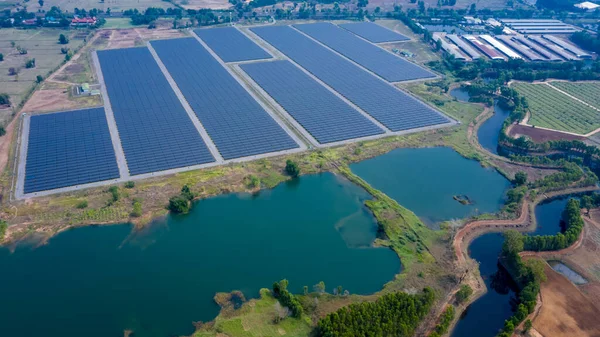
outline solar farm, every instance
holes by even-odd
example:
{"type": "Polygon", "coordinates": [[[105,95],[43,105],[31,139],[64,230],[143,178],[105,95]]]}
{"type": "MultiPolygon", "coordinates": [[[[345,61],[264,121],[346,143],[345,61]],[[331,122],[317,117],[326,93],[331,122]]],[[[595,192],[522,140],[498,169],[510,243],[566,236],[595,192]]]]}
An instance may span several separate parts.
{"type": "Polygon", "coordinates": [[[186,171],[200,168],[285,154],[311,149],[454,125],[455,121],[395,86],[397,82],[437,78],[436,74],[385,50],[377,44],[409,40],[405,36],[373,23],[332,24],[318,23],[287,26],[269,26],[249,28],[229,27],[197,29],[189,37],[152,41],[142,47],[100,50],[93,54],[94,65],[102,88],[104,107],[24,116],[20,144],[16,198],[26,198],[186,171]]]}

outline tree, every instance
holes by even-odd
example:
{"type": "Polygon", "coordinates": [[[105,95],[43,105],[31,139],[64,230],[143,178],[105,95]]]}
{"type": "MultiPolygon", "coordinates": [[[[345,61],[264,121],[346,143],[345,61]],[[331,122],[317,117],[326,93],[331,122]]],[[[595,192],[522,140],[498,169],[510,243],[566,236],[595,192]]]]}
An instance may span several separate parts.
{"type": "Polygon", "coordinates": [[[25,65],[25,66],[27,69],[34,68],[36,64],[35,58],[30,58],[32,59],[27,59],[25,65]]]}
{"type": "Polygon", "coordinates": [[[289,159],[286,162],[285,170],[290,176],[294,177],[294,178],[299,176],[300,172],[300,170],[297,164],[293,161],[289,159]]]}
{"type": "Polygon", "coordinates": [[[473,292],[472,288],[468,285],[465,284],[461,286],[459,290],[456,294],[456,300],[458,304],[462,303],[466,300],[471,296],[473,292]]]}
{"type": "Polygon", "coordinates": [[[176,213],[184,214],[189,212],[190,207],[189,206],[190,201],[186,198],[181,196],[182,195],[176,195],[178,196],[171,197],[169,200],[169,204],[168,208],[171,212],[176,213]]]}
{"type": "Polygon", "coordinates": [[[68,37],[63,34],[60,34],[58,40],[59,44],[68,44],[69,42],[69,41],[68,37]]]}
{"type": "Polygon", "coordinates": [[[368,4],[369,3],[368,0],[358,0],[357,6],[360,7],[366,7],[368,4]]]}
{"type": "Polygon", "coordinates": [[[111,186],[108,190],[108,191],[111,195],[111,199],[109,201],[109,205],[111,205],[116,202],[120,199],[120,195],[119,190],[117,186],[111,186]]]}
{"type": "Polygon", "coordinates": [[[37,75],[36,78],[36,82],[39,83],[43,82],[43,77],[41,75],[37,75]]]}
{"type": "Polygon", "coordinates": [[[593,197],[588,195],[584,195],[581,199],[581,205],[583,209],[584,207],[589,215],[591,208],[595,207],[594,206],[594,201],[593,197]]]}
{"type": "Polygon", "coordinates": [[[140,217],[142,214],[142,206],[141,202],[137,201],[133,203],[133,209],[131,215],[135,217],[140,217]]]}
{"type": "Polygon", "coordinates": [[[4,56],[1,52],[0,54],[0,62],[3,61],[4,61],[4,56]]]}
{"type": "Polygon", "coordinates": [[[525,263],[529,270],[530,277],[534,282],[538,283],[545,282],[547,278],[545,274],[545,264],[546,263],[541,260],[537,259],[528,259],[525,263]]]}
{"type": "Polygon", "coordinates": [[[325,291],[325,283],[322,281],[321,281],[313,287],[316,292],[320,293],[324,293],[325,291]]]}
{"type": "Polygon", "coordinates": [[[105,12],[107,16],[110,16],[111,14],[111,9],[109,8],[107,8],[105,12]]]}
{"type": "Polygon", "coordinates": [[[531,330],[532,326],[532,321],[529,319],[527,319],[524,324],[524,333],[528,333],[531,330]]]}
{"type": "Polygon", "coordinates": [[[10,96],[6,93],[0,93],[0,105],[10,105],[10,96]]]}
{"type": "Polygon", "coordinates": [[[8,223],[6,221],[2,220],[0,220],[0,240],[3,240],[5,237],[8,226],[8,223]]]}
{"type": "Polygon", "coordinates": [[[475,15],[477,11],[476,10],[476,4],[474,3],[470,5],[469,12],[470,15],[475,15]]]}
{"type": "Polygon", "coordinates": [[[515,179],[514,177],[513,183],[518,186],[524,185],[527,181],[527,179],[528,177],[526,172],[520,171],[515,174],[515,179]]]}
{"type": "Polygon", "coordinates": [[[41,8],[42,6],[43,8],[44,2],[44,0],[38,0],[38,2],[41,8]]]}

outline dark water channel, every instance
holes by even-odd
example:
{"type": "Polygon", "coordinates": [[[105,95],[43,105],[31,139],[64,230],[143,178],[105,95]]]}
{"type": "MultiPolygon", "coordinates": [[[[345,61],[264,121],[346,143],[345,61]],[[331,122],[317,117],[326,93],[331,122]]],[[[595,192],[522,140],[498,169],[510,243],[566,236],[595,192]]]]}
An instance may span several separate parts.
{"type": "MultiPolygon", "coordinates": [[[[456,337],[494,337],[503,326],[505,320],[513,314],[516,292],[516,286],[502,267],[498,265],[498,257],[502,247],[503,239],[502,234],[494,233],[488,233],[474,240],[469,247],[469,253],[472,258],[479,262],[479,269],[488,289],[487,293],[470,305],[457,324],[451,336],[456,337]]],[[[561,226],[561,217],[569,197],[561,197],[539,204],[535,209],[537,228],[528,235],[552,235],[564,230],[561,226]]]]}

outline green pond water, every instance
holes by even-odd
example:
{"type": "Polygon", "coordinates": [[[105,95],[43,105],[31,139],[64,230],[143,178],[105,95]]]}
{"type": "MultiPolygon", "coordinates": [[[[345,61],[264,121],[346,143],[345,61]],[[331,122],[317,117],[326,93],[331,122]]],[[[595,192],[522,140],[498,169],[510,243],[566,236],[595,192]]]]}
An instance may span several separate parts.
{"type": "Polygon", "coordinates": [[[381,156],[351,165],[351,170],[377,189],[382,191],[394,199],[401,205],[411,210],[430,226],[445,220],[462,218],[472,215],[496,212],[503,206],[506,191],[510,186],[510,182],[495,170],[482,168],[479,162],[466,159],[450,148],[444,147],[408,149],[397,149],[381,156]],[[467,196],[473,204],[463,205],[452,197],[462,195],[467,196]]]}
{"type": "Polygon", "coordinates": [[[125,329],[135,330],[134,337],[165,337],[193,333],[192,321],[211,321],[219,312],[213,298],[216,292],[243,291],[246,297],[256,297],[261,287],[270,287],[274,281],[287,277],[292,291],[300,293],[305,285],[310,287],[322,280],[330,291],[339,284],[352,293],[366,294],[378,291],[400,271],[400,260],[390,249],[369,247],[376,235],[376,222],[363,203],[369,196],[365,191],[343,179],[328,173],[303,177],[256,195],[225,195],[197,202],[189,215],[172,216],[155,223],[143,232],[132,234],[130,224],[73,229],[60,234],[41,246],[21,244],[12,252],[7,248],[0,248],[0,263],[2,292],[0,310],[0,336],[15,337],[43,336],[48,337],[121,337],[125,329]]]}

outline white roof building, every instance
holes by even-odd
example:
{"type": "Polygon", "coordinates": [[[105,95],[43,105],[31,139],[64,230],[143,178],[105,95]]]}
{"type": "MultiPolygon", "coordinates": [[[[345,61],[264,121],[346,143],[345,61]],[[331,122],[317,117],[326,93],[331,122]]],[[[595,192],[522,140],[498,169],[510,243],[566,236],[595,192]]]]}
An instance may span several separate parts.
{"type": "Polygon", "coordinates": [[[575,7],[588,10],[594,10],[599,7],[600,7],[598,4],[587,1],[577,4],[574,5],[575,7]]]}

